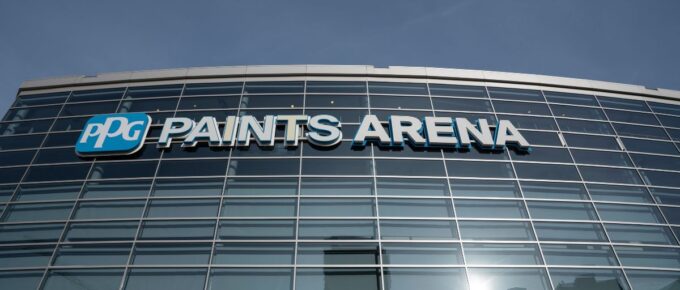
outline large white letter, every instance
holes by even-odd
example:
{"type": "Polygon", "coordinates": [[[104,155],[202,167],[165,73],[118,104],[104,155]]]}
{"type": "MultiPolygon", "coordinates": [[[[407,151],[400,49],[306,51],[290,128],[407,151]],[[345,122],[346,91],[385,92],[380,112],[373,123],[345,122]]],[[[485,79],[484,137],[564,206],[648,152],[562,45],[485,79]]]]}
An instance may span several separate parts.
{"type": "Polygon", "coordinates": [[[238,146],[248,147],[250,139],[251,133],[255,136],[255,141],[261,146],[273,146],[274,144],[275,126],[276,118],[271,115],[264,116],[264,126],[260,126],[256,118],[249,115],[241,116],[241,120],[238,132],[238,146]]]}
{"type": "Polygon", "coordinates": [[[226,118],[226,122],[223,134],[222,141],[224,146],[233,147],[236,141],[237,128],[239,120],[239,117],[235,116],[229,116],[226,118]]]}
{"type": "Polygon", "coordinates": [[[211,147],[216,147],[221,146],[222,142],[221,137],[219,133],[219,128],[216,119],[213,117],[203,117],[193,128],[184,141],[181,147],[195,147],[200,140],[208,140],[211,147]]]}
{"type": "Polygon", "coordinates": [[[470,121],[465,118],[455,118],[456,126],[458,133],[459,141],[461,146],[470,146],[471,142],[470,133],[474,139],[476,144],[482,147],[493,147],[493,138],[489,128],[488,123],[485,119],[478,119],[477,124],[478,126],[473,125],[470,121]]]}
{"type": "Polygon", "coordinates": [[[457,144],[457,140],[455,137],[453,125],[453,119],[449,117],[425,117],[426,134],[429,146],[455,147],[457,144]]]}
{"type": "Polygon", "coordinates": [[[403,146],[404,140],[404,135],[406,135],[409,142],[416,146],[424,146],[427,140],[421,136],[422,122],[418,119],[414,117],[408,116],[402,116],[394,115],[389,117],[389,123],[393,145],[403,146]]]}
{"type": "Polygon", "coordinates": [[[365,146],[368,141],[378,141],[380,145],[390,145],[391,141],[389,136],[383,127],[378,119],[375,115],[366,115],[363,119],[359,127],[353,140],[353,146],[365,146]]]}
{"type": "Polygon", "coordinates": [[[336,117],[329,115],[318,115],[313,117],[309,121],[308,128],[312,131],[308,133],[308,141],[315,145],[329,147],[338,144],[342,138],[341,124],[336,117]],[[319,132],[325,133],[323,135],[319,132]]]}
{"type": "Polygon", "coordinates": [[[506,120],[500,120],[496,129],[495,146],[502,148],[509,144],[516,146],[519,149],[525,150],[529,149],[530,144],[528,142],[514,126],[510,121],[506,120]]]}
{"type": "Polygon", "coordinates": [[[181,137],[186,135],[191,129],[194,125],[194,123],[191,119],[182,117],[177,117],[173,118],[168,118],[166,119],[159,138],[157,148],[169,148],[171,144],[172,137],[181,137]]]}
{"type": "Polygon", "coordinates": [[[284,140],[285,146],[298,146],[298,139],[300,132],[300,125],[305,125],[309,120],[309,115],[277,115],[276,120],[285,124],[285,133],[284,140]]]}

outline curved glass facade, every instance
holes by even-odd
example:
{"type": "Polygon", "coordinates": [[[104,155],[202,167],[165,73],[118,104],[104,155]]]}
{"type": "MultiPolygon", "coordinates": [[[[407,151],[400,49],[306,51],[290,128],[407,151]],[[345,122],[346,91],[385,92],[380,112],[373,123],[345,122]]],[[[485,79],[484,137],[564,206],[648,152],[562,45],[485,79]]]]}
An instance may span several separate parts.
{"type": "Polygon", "coordinates": [[[460,289],[478,290],[613,289],[655,290],[680,289],[680,143],[680,102],[619,94],[544,86],[429,79],[396,80],[388,77],[270,76],[261,79],[181,80],[159,84],[111,85],[20,94],[0,124],[0,286],[9,289],[178,289],[357,290],[460,289]],[[180,148],[179,143],[164,151],[155,146],[165,117],[224,117],[244,114],[256,116],[288,114],[331,114],[342,120],[343,142],[329,149],[303,142],[297,147],[262,148],[253,143],[249,148],[180,148]],[[350,141],[363,116],[369,113],[385,120],[391,115],[465,117],[470,119],[511,120],[531,144],[531,152],[439,149],[352,147],[350,141]],[[147,112],[154,120],[142,151],[126,157],[78,157],[73,150],[76,140],[89,116],[117,112],[147,112]]]}

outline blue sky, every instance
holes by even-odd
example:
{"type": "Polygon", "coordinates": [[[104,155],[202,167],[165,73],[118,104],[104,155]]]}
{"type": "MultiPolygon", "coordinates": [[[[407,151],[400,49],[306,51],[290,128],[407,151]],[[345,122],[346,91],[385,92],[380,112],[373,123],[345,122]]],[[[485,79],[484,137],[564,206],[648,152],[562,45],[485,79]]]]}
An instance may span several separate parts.
{"type": "Polygon", "coordinates": [[[92,74],[104,72],[181,67],[256,64],[352,64],[429,66],[534,73],[620,82],[680,90],[680,0],[600,0],[540,1],[536,0],[468,1],[373,1],[369,0],[315,1],[142,1],[67,1],[1,0],[0,8],[0,111],[6,111],[22,80],[69,75],[92,74]]]}

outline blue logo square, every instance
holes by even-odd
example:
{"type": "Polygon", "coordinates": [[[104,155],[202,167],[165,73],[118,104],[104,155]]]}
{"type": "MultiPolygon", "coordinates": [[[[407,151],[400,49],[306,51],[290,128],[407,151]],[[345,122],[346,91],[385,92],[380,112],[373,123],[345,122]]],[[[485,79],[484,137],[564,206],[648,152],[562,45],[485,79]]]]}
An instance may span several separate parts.
{"type": "Polygon", "coordinates": [[[151,121],[151,117],[143,113],[122,113],[118,114],[112,114],[98,115],[94,116],[88,120],[76,143],[76,153],[81,156],[112,155],[128,155],[139,151],[142,147],[150,126],[151,121]]]}

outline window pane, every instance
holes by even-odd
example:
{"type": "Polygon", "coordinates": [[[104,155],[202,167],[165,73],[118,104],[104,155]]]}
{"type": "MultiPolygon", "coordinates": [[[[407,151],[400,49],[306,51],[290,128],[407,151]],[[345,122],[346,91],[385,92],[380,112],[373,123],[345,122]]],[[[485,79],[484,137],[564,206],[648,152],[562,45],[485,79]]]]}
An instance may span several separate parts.
{"type": "Polygon", "coordinates": [[[301,183],[300,195],[374,195],[374,185],[373,178],[329,178],[320,177],[318,178],[302,178],[301,183]]]}
{"type": "Polygon", "coordinates": [[[665,223],[662,217],[655,207],[647,206],[626,205],[608,204],[602,204],[598,203],[596,205],[601,218],[606,221],[623,221],[632,222],[655,223],[665,223]]]}
{"type": "Polygon", "coordinates": [[[403,83],[381,82],[369,82],[368,87],[370,94],[399,94],[422,95],[428,95],[427,85],[423,83],[403,83]]]}
{"type": "Polygon", "coordinates": [[[466,261],[469,265],[538,265],[543,264],[538,248],[537,244],[499,244],[465,243],[464,246],[466,261]]]}
{"type": "Polygon", "coordinates": [[[501,113],[531,114],[532,115],[551,115],[548,106],[544,103],[532,103],[518,102],[500,101],[494,100],[493,102],[496,112],[501,113]]]}
{"type": "Polygon", "coordinates": [[[657,188],[649,188],[650,191],[654,197],[654,198],[658,203],[676,205],[680,205],[680,190],[675,189],[657,188]]]}
{"type": "Polygon", "coordinates": [[[179,96],[181,93],[183,85],[165,85],[161,86],[143,86],[133,87],[129,87],[124,98],[126,99],[131,98],[139,98],[158,97],[175,96],[179,96]]]}
{"type": "Polygon", "coordinates": [[[15,200],[20,201],[29,201],[50,200],[73,199],[77,198],[79,192],[82,186],[82,183],[78,182],[76,183],[31,184],[25,184],[19,186],[15,200]]]}
{"type": "Polygon", "coordinates": [[[74,180],[85,179],[91,166],[90,164],[73,164],[69,165],[36,166],[31,166],[28,171],[23,181],[53,181],[74,180]]]}
{"type": "Polygon", "coordinates": [[[228,175],[233,176],[264,175],[295,175],[299,174],[299,159],[289,159],[251,160],[232,160],[230,162],[228,175]]]}
{"type": "MultiPolygon", "coordinates": [[[[660,207],[663,213],[668,221],[668,223],[675,224],[680,224],[680,208],[674,207],[660,207]]],[[[656,211],[653,212],[656,213],[656,211]]]]}
{"type": "Polygon", "coordinates": [[[650,114],[638,113],[627,111],[611,110],[607,109],[606,111],[607,115],[611,121],[615,122],[638,123],[638,124],[659,125],[659,123],[654,115],[655,114],[650,114]]]}
{"type": "Polygon", "coordinates": [[[676,245],[677,243],[669,227],[663,226],[651,226],[647,225],[643,226],[635,225],[611,224],[605,224],[606,228],[612,241],[612,242],[623,243],[632,243],[655,244],[676,245]]]}
{"type": "Polygon", "coordinates": [[[613,125],[619,135],[624,136],[648,138],[667,140],[669,139],[667,134],[661,127],[643,126],[631,125],[625,124],[613,123],[613,125]]]}
{"type": "Polygon", "coordinates": [[[492,106],[490,101],[481,99],[471,99],[449,98],[445,98],[433,97],[432,101],[435,110],[463,111],[476,112],[492,112],[493,110],[492,106]]]}
{"type": "Polygon", "coordinates": [[[627,276],[634,289],[659,290],[670,290],[677,286],[677,285],[680,280],[680,273],[673,271],[655,271],[633,270],[626,270],[627,276]]]}
{"type": "Polygon", "coordinates": [[[193,84],[187,84],[183,92],[183,96],[198,95],[205,95],[228,94],[240,94],[242,90],[243,83],[239,82],[229,82],[227,83],[215,83],[193,84]]]}
{"type": "Polygon", "coordinates": [[[91,181],[87,182],[83,190],[83,198],[112,198],[135,197],[144,197],[148,195],[151,184],[151,180],[112,180],[110,181],[91,181]]]}
{"type": "Polygon", "coordinates": [[[179,180],[175,179],[157,179],[154,188],[152,195],[158,197],[183,196],[214,196],[221,195],[224,178],[218,178],[216,179],[183,179],[179,180]]]}
{"type": "Polygon", "coordinates": [[[680,253],[674,248],[645,247],[616,246],[615,248],[623,266],[639,267],[680,268],[680,253]]]}
{"type": "Polygon", "coordinates": [[[587,119],[600,120],[607,120],[605,115],[601,108],[597,108],[579,107],[573,106],[551,105],[553,112],[556,117],[566,117],[587,119]]]}
{"type": "Polygon", "coordinates": [[[461,289],[468,289],[467,281],[464,269],[460,268],[385,268],[385,290],[404,290],[419,289],[438,290],[461,289]]]}
{"type": "Polygon", "coordinates": [[[10,222],[35,221],[44,220],[48,221],[65,220],[69,217],[69,214],[73,206],[73,202],[66,202],[64,203],[24,204],[16,204],[8,206],[6,210],[8,213],[4,213],[4,222],[10,222]]]}
{"type": "Polygon", "coordinates": [[[525,198],[530,198],[562,199],[587,200],[589,198],[585,188],[582,184],[570,183],[561,183],[537,182],[523,181],[521,184],[525,198]]]}
{"type": "Polygon", "coordinates": [[[371,95],[370,98],[370,104],[371,108],[410,109],[418,109],[431,110],[431,106],[430,99],[427,97],[401,96],[391,96],[371,95]]]}
{"type": "Polygon", "coordinates": [[[95,222],[75,223],[71,223],[67,231],[65,240],[70,242],[93,241],[114,241],[133,240],[140,222],[134,221],[132,222],[95,222]]]}
{"type": "Polygon", "coordinates": [[[532,228],[529,222],[509,221],[459,221],[462,240],[480,240],[525,241],[531,241],[535,240],[532,228]]]}
{"type": "Polygon", "coordinates": [[[483,98],[487,98],[485,87],[466,86],[454,85],[436,84],[429,84],[430,94],[433,96],[449,96],[460,97],[483,98]]]}
{"type": "Polygon", "coordinates": [[[227,166],[227,160],[199,160],[201,161],[193,160],[165,160],[162,161],[159,169],[157,175],[162,177],[169,176],[211,176],[209,175],[217,176],[225,174],[227,166]]]}
{"type": "Polygon", "coordinates": [[[575,166],[571,165],[534,164],[523,163],[515,163],[515,169],[519,178],[528,179],[562,180],[581,180],[575,166]]]}
{"type": "Polygon", "coordinates": [[[591,203],[569,202],[547,202],[529,201],[528,206],[533,219],[555,219],[578,220],[596,220],[597,216],[591,203]]]}
{"type": "Polygon", "coordinates": [[[366,93],[366,82],[357,82],[323,81],[308,81],[306,91],[308,93],[366,93]]]}
{"type": "Polygon", "coordinates": [[[636,171],[631,169],[611,168],[595,167],[583,166],[579,166],[579,169],[585,181],[600,182],[616,183],[639,184],[643,184],[639,176],[636,171]]]}
{"type": "Polygon", "coordinates": [[[502,162],[487,162],[471,161],[449,160],[446,163],[449,176],[462,177],[487,177],[508,178],[512,178],[514,175],[510,163],[502,162]]]}
{"type": "Polygon", "coordinates": [[[676,157],[663,156],[659,156],[643,154],[631,154],[631,157],[637,166],[641,168],[663,169],[670,170],[677,170],[680,166],[680,158],[676,157]]]}
{"type": "Polygon", "coordinates": [[[220,221],[219,238],[224,240],[235,239],[293,239],[295,234],[295,220],[224,220],[220,221]]]}
{"type": "Polygon", "coordinates": [[[291,217],[295,216],[295,212],[296,200],[292,198],[229,198],[224,200],[221,215],[224,217],[291,217]]]}
{"type": "Polygon", "coordinates": [[[46,267],[52,255],[54,246],[20,246],[18,247],[4,247],[0,248],[0,268],[10,268],[33,267],[46,267]]]}
{"type": "Polygon", "coordinates": [[[244,93],[249,94],[274,93],[304,93],[304,82],[294,81],[273,81],[271,82],[246,82],[245,86],[244,93]]]}
{"type": "MultiPolygon", "coordinates": [[[[43,289],[46,290],[81,290],[90,289],[113,290],[118,290],[120,286],[123,273],[123,269],[80,269],[76,270],[52,270],[48,273],[43,289]]],[[[13,288],[17,290],[21,288],[13,288]]]]}
{"type": "Polygon", "coordinates": [[[605,122],[586,121],[566,119],[559,119],[558,117],[557,121],[559,125],[561,130],[571,132],[588,133],[613,135],[614,131],[609,123],[605,122]]]}
{"type": "Polygon", "coordinates": [[[214,269],[211,271],[208,289],[212,290],[225,289],[227,286],[229,290],[292,290],[292,270],[284,268],[251,268],[249,269],[214,269]]]}
{"type": "Polygon", "coordinates": [[[642,187],[618,186],[608,185],[588,184],[589,191],[594,200],[603,201],[617,201],[626,202],[649,203],[653,203],[650,195],[646,189],[642,187]]]}
{"type": "Polygon", "coordinates": [[[121,99],[122,95],[126,88],[114,88],[112,89],[91,90],[77,91],[73,91],[72,95],[69,98],[69,102],[95,101],[104,100],[110,100],[121,99]]]}
{"type": "Polygon", "coordinates": [[[69,95],[69,92],[61,92],[57,93],[39,94],[28,95],[24,95],[18,96],[16,101],[13,106],[16,107],[31,106],[51,104],[56,104],[63,103],[69,95]]]}
{"type": "MultiPolygon", "coordinates": [[[[297,178],[229,178],[227,181],[227,185],[224,194],[237,196],[244,195],[296,195],[297,191],[297,178]]],[[[325,190],[329,190],[326,187],[325,190]]]]}
{"type": "Polygon", "coordinates": [[[645,140],[626,138],[620,138],[628,151],[647,152],[652,153],[667,154],[671,154],[678,155],[678,150],[672,142],[655,141],[649,140],[645,140]]]}
{"type": "Polygon", "coordinates": [[[569,153],[566,148],[556,148],[537,147],[533,148],[532,147],[530,152],[526,152],[510,151],[513,160],[522,161],[536,161],[551,162],[572,163],[572,159],[569,153]]]}
{"type": "Polygon", "coordinates": [[[456,179],[451,179],[451,191],[454,197],[456,196],[471,197],[506,197],[510,198],[521,197],[521,193],[517,184],[515,181],[476,180],[456,179]]]}
{"type": "Polygon", "coordinates": [[[115,162],[99,163],[95,164],[90,175],[89,179],[103,179],[114,178],[137,177],[153,177],[157,167],[158,161],[145,161],[141,162],[133,162],[127,163],[115,162]]]}
{"type": "Polygon", "coordinates": [[[53,263],[55,265],[125,265],[128,259],[131,247],[131,244],[98,244],[94,245],[80,244],[76,244],[72,245],[62,245],[59,249],[53,263]]]}
{"type": "Polygon", "coordinates": [[[64,223],[52,223],[48,224],[29,224],[7,225],[0,225],[0,243],[33,243],[54,242],[58,240],[64,227],[64,223]]]}
{"type": "MultiPolygon", "coordinates": [[[[23,134],[45,132],[49,130],[52,124],[52,120],[43,120],[41,121],[13,122],[9,123],[0,123],[0,136],[9,136],[17,134],[23,134]]],[[[53,128],[52,131],[57,130],[53,128]]]]}
{"type": "Polygon", "coordinates": [[[14,271],[0,272],[0,284],[9,289],[36,289],[38,285],[42,278],[44,271],[40,270],[38,271],[14,271]]]}
{"type": "Polygon", "coordinates": [[[444,165],[441,161],[410,160],[392,160],[380,159],[375,161],[376,163],[376,173],[379,175],[394,175],[417,176],[445,176],[444,165]]]}
{"type": "Polygon", "coordinates": [[[66,104],[59,115],[60,117],[99,114],[114,113],[119,103],[118,101],[112,101],[108,102],[85,103],[81,104],[66,104]]]}
{"type": "Polygon", "coordinates": [[[667,172],[644,170],[639,170],[640,173],[645,181],[646,184],[651,185],[661,186],[676,187],[680,187],[680,174],[672,172],[667,172]]]}
{"type": "MultiPolygon", "coordinates": [[[[309,175],[372,175],[372,162],[368,159],[318,159],[303,159],[302,174],[309,175]]],[[[296,172],[290,174],[298,174],[296,172]]]]}
{"type": "Polygon", "coordinates": [[[300,201],[300,216],[305,217],[370,217],[375,216],[375,212],[374,199],[370,198],[302,198],[300,201]]]}
{"type": "Polygon", "coordinates": [[[410,198],[406,199],[388,198],[380,198],[378,201],[380,215],[384,217],[454,217],[453,210],[450,199],[418,199],[410,198]]]}
{"type": "Polygon", "coordinates": [[[294,249],[294,243],[288,243],[218,243],[215,249],[215,255],[212,261],[213,264],[224,265],[238,265],[242,264],[253,265],[273,265],[275,264],[288,265],[293,263],[294,249]]]}
{"type": "Polygon", "coordinates": [[[527,131],[525,130],[520,132],[526,139],[530,144],[537,145],[559,146],[563,146],[561,141],[558,136],[556,132],[527,131]]]}
{"type": "Polygon", "coordinates": [[[570,150],[573,156],[576,163],[585,164],[596,164],[600,165],[621,166],[633,166],[626,154],[619,152],[606,152],[602,151],[580,150],[570,150]]]}
{"type": "Polygon", "coordinates": [[[470,289],[514,289],[537,290],[547,290],[551,287],[545,270],[529,268],[525,269],[512,269],[490,268],[473,268],[469,270],[470,289]]]}
{"type": "Polygon", "coordinates": [[[174,269],[170,268],[158,269],[141,269],[137,268],[129,271],[125,287],[126,290],[200,290],[204,289],[204,285],[206,274],[206,269],[174,269]]]}
{"type": "Polygon", "coordinates": [[[166,244],[142,243],[136,245],[132,261],[136,265],[179,265],[202,264],[208,264],[211,251],[211,244],[192,244],[180,243],[166,244]]]}
{"type": "Polygon", "coordinates": [[[217,216],[219,200],[217,199],[201,199],[197,200],[185,199],[162,199],[160,200],[151,200],[148,206],[146,216],[153,218],[185,217],[213,217],[217,216]]]}
{"type": "Polygon", "coordinates": [[[647,106],[644,101],[626,99],[620,98],[596,96],[602,106],[612,108],[632,110],[645,111],[651,111],[647,106]]]}
{"type": "Polygon", "coordinates": [[[135,201],[113,201],[81,202],[76,210],[75,219],[103,219],[126,218],[141,218],[145,204],[145,201],[141,200],[137,200],[135,201]]]}
{"type": "Polygon", "coordinates": [[[382,243],[383,261],[384,264],[422,265],[463,265],[462,253],[459,244],[447,243],[382,243]]]}
{"type": "Polygon", "coordinates": [[[300,243],[298,246],[298,256],[297,263],[304,265],[360,265],[358,264],[372,265],[379,264],[379,251],[377,243],[322,243],[300,243]]]}
{"type": "Polygon", "coordinates": [[[212,239],[214,234],[215,225],[215,221],[145,221],[141,230],[140,239],[145,240],[199,240],[212,239]]]}
{"type": "Polygon", "coordinates": [[[244,95],[241,99],[241,109],[248,108],[299,108],[303,106],[303,95],[244,95]]]}
{"type": "Polygon", "coordinates": [[[375,221],[371,220],[300,220],[299,229],[299,239],[374,239],[376,235],[375,221]]]}
{"type": "Polygon", "coordinates": [[[416,196],[449,196],[448,187],[447,179],[413,179],[381,178],[377,178],[377,189],[379,195],[393,195],[416,196]]]}
{"type": "Polygon", "coordinates": [[[541,102],[545,101],[540,91],[503,88],[496,88],[490,87],[488,88],[491,98],[499,99],[514,100],[537,101],[541,102]]]}
{"type": "Polygon", "coordinates": [[[619,150],[621,149],[619,145],[614,137],[600,136],[591,135],[573,134],[566,133],[562,135],[565,137],[567,144],[571,147],[578,147],[587,148],[602,149],[619,150]]]}
{"type": "Polygon", "coordinates": [[[319,269],[313,268],[298,268],[296,279],[296,290],[340,289],[350,289],[377,290],[381,289],[380,276],[379,269],[371,268],[323,268],[319,269]]]}
{"type": "Polygon", "coordinates": [[[583,289],[616,290],[625,290],[629,289],[627,282],[625,280],[623,273],[619,270],[597,269],[549,269],[556,290],[583,289]]]}
{"type": "Polygon", "coordinates": [[[455,204],[458,217],[469,218],[528,218],[527,213],[525,208],[523,202],[519,201],[505,200],[456,200],[455,204]]]}
{"type": "Polygon", "coordinates": [[[124,100],[120,105],[118,109],[118,113],[139,112],[150,112],[169,111],[173,111],[177,108],[177,104],[180,98],[165,98],[163,99],[139,100],[124,100]]]}
{"type": "Polygon", "coordinates": [[[548,102],[555,103],[560,103],[580,105],[595,106],[599,106],[594,96],[589,95],[568,93],[544,91],[545,96],[548,102]]]}
{"type": "Polygon", "coordinates": [[[542,248],[547,265],[578,265],[589,266],[593,265],[606,266],[617,266],[618,264],[615,256],[610,246],[596,245],[577,245],[543,244],[542,248]]]}
{"type": "Polygon", "coordinates": [[[552,222],[535,222],[534,225],[540,241],[574,241],[597,242],[607,242],[607,238],[603,229],[599,223],[574,223],[552,222]]]}
{"type": "Polygon", "coordinates": [[[530,129],[553,130],[557,130],[557,126],[553,117],[535,117],[507,115],[500,115],[499,113],[498,118],[502,120],[508,120],[519,129],[530,129]]]}
{"type": "Polygon", "coordinates": [[[407,240],[435,240],[456,239],[458,238],[455,221],[445,220],[388,220],[380,220],[380,229],[382,239],[407,240]]]}

